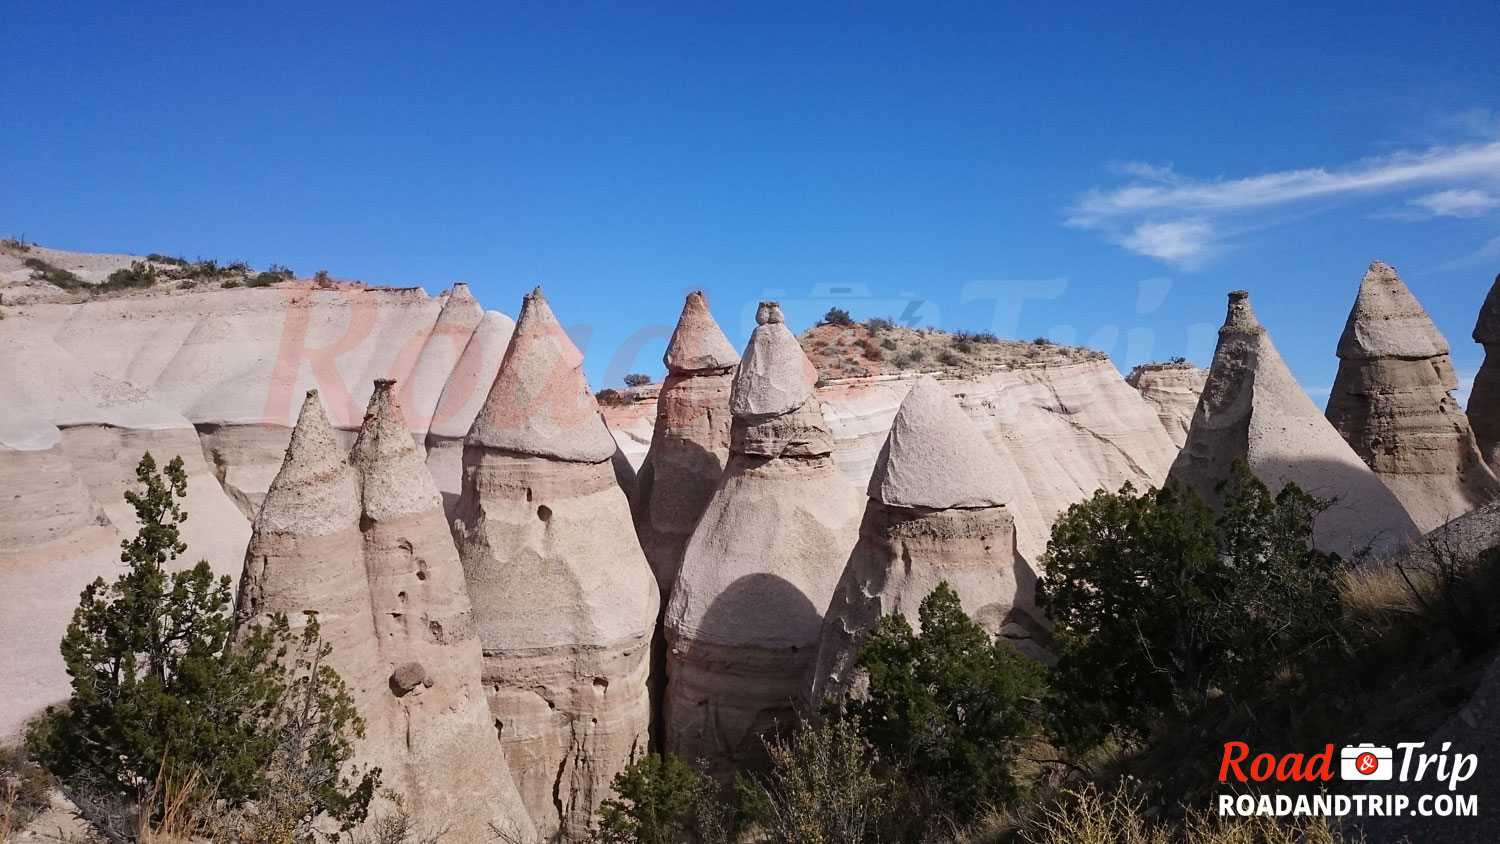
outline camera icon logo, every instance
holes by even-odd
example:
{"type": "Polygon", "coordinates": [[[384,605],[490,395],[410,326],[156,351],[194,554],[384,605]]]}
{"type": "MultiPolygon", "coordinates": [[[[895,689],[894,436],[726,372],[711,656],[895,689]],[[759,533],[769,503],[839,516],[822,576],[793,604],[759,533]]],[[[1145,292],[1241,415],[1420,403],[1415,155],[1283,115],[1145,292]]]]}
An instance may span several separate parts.
{"type": "Polygon", "coordinates": [[[1341,769],[1341,778],[1347,781],[1366,781],[1391,780],[1393,776],[1393,754],[1390,748],[1367,743],[1343,748],[1340,755],[1341,769]]]}

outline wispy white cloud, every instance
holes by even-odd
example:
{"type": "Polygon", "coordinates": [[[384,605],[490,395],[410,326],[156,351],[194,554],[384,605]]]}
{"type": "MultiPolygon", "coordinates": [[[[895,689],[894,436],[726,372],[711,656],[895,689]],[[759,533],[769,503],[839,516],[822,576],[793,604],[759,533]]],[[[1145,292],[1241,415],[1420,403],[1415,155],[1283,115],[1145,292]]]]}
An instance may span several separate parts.
{"type": "Polygon", "coordinates": [[[1211,254],[1215,239],[1215,233],[1210,223],[1203,219],[1195,218],[1160,222],[1141,222],[1130,231],[1121,233],[1114,238],[1115,242],[1136,253],[1158,258],[1180,266],[1193,267],[1211,254]]]}
{"type": "Polygon", "coordinates": [[[1424,195],[1409,202],[1413,205],[1423,209],[1435,216],[1472,217],[1480,216],[1500,206],[1500,198],[1484,190],[1476,189],[1448,189],[1424,195]]]}
{"type": "Polygon", "coordinates": [[[1500,198],[1492,191],[1500,189],[1500,141],[1433,148],[1419,152],[1404,151],[1335,169],[1315,168],[1282,171],[1235,179],[1193,179],[1170,168],[1135,162],[1118,165],[1114,170],[1133,179],[1128,185],[1087,191],[1069,211],[1068,225],[1102,231],[1114,242],[1130,250],[1185,267],[1195,265],[1221,248],[1223,235],[1237,228],[1256,228],[1253,216],[1308,200],[1348,199],[1376,194],[1439,188],[1408,203],[1428,216],[1479,216],[1500,208],[1500,198]],[[1232,217],[1239,225],[1221,224],[1232,217]]]}

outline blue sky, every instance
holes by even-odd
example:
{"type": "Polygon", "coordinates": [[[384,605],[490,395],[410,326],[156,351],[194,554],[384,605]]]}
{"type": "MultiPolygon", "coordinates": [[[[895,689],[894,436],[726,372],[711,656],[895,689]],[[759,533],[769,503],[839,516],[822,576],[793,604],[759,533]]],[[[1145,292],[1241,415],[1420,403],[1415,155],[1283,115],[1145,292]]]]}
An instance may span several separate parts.
{"type": "Polygon", "coordinates": [[[59,248],[214,257],[436,291],[466,279],[486,306],[514,314],[523,292],[541,283],[563,322],[577,325],[595,387],[614,386],[627,370],[660,374],[660,354],[686,288],[702,286],[732,340],[744,342],[757,298],[780,296],[798,329],[835,303],[861,317],[909,314],[937,326],[1085,343],[1109,352],[1120,367],[1181,354],[1206,366],[1228,290],[1244,287],[1301,382],[1322,402],[1337,366],[1333,350],[1364,268],[1376,257],[1395,265],[1453,345],[1458,371],[1471,376],[1483,354],[1467,337],[1500,260],[1500,4],[1186,4],[1109,12],[1063,4],[1030,10],[993,4],[493,3],[436,11],[392,4],[32,4],[0,4],[0,74],[9,121],[0,138],[0,232],[59,248]]]}

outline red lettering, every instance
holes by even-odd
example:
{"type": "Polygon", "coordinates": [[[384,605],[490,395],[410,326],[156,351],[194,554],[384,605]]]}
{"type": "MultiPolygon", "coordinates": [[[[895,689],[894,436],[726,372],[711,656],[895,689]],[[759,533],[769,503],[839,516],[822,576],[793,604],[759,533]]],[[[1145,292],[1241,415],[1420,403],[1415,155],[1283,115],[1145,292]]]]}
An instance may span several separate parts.
{"type": "Polygon", "coordinates": [[[1328,781],[1333,778],[1331,769],[1334,750],[1334,745],[1328,744],[1324,752],[1314,755],[1308,759],[1308,763],[1303,773],[1303,779],[1310,782],[1316,779],[1328,781]]]}
{"type": "Polygon", "coordinates": [[[1244,783],[1247,779],[1245,775],[1240,769],[1239,763],[1245,759],[1249,753],[1248,744],[1241,742],[1227,742],[1224,747],[1224,754],[1218,779],[1222,782],[1227,781],[1229,771],[1232,768],[1237,779],[1244,783]]]}
{"type": "Polygon", "coordinates": [[[1276,770],[1276,777],[1278,781],[1296,780],[1300,778],[1301,769],[1304,759],[1303,754],[1287,754],[1278,764],[1276,770]]]}
{"type": "Polygon", "coordinates": [[[1268,753],[1259,754],[1252,762],[1251,767],[1251,778],[1257,781],[1264,781],[1270,778],[1275,771],[1276,763],[1275,757],[1268,753]]]}

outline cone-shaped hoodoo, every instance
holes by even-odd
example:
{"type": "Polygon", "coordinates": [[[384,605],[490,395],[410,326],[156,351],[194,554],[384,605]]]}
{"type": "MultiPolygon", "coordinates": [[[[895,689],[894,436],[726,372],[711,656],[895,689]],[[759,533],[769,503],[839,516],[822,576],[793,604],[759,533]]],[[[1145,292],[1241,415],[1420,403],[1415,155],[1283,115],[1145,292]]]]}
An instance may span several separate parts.
{"type": "Polygon", "coordinates": [[[1210,502],[1219,502],[1218,484],[1228,476],[1233,459],[1244,459],[1257,476],[1275,491],[1290,481],[1312,494],[1336,500],[1317,522],[1315,541],[1319,548],[1351,557],[1367,547],[1379,552],[1393,551],[1420,535],[1404,507],[1334,429],[1296,381],[1253,313],[1247,292],[1231,292],[1227,317],[1220,331],[1213,362],[1185,444],[1168,475],[1194,487],[1210,502]]]}
{"type": "Polygon", "coordinates": [[[825,615],[810,684],[810,705],[814,710],[824,698],[857,693],[860,684],[855,662],[860,644],[881,615],[900,613],[919,629],[918,605],[944,580],[960,595],[965,611],[993,635],[1004,636],[1034,656],[1045,657],[1040,641],[1048,628],[1035,604],[1035,573],[1016,551],[1014,520],[1005,505],[1011,493],[999,456],[983,445],[982,433],[947,390],[928,375],[915,384],[899,408],[871,479],[860,535],[825,615]]]}
{"type": "Polygon", "coordinates": [[[1353,449],[1400,500],[1421,531],[1427,532],[1492,500],[1500,491],[1500,484],[1482,458],[1465,414],[1450,394],[1458,385],[1446,341],[1392,267],[1376,260],[1364,276],[1337,348],[1340,364],[1330,397],[1326,416],[1353,449]]]}
{"type": "Polygon", "coordinates": [[[813,371],[774,303],[762,303],[757,326],[731,385],[731,453],[724,473],[687,546],[665,618],[664,631],[669,651],[666,708],[666,748],[684,759],[706,759],[711,772],[726,779],[733,770],[764,764],[762,736],[795,723],[797,704],[807,696],[803,681],[813,658],[823,614],[857,537],[863,502],[832,462],[832,438],[813,390],[813,371]]]}
{"type": "Polygon", "coordinates": [[[560,831],[565,839],[581,840],[614,775],[646,749],[649,724],[648,679],[649,645],[659,605],[656,583],[634,532],[627,500],[616,484],[610,460],[616,449],[581,370],[582,356],[563,331],[539,290],[526,297],[516,328],[489,395],[465,442],[463,484],[453,523],[484,655],[484,680],[492,715],[521,794],[543,837],[560,831]]]}

